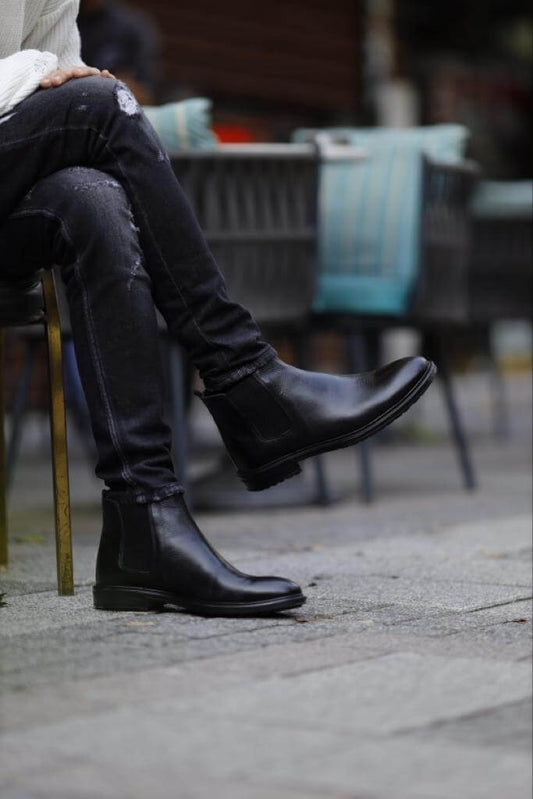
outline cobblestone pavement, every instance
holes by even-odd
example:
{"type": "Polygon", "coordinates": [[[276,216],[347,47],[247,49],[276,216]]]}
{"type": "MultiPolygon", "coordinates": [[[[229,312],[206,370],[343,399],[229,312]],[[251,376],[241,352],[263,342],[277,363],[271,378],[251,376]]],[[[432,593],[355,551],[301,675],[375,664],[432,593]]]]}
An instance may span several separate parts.
{"type": "MultiPolygon", "coordinates": [[[[377,499],[371,507],[361,503],[353,450],[327,457],[327,470],[341,498],[329,509],[310,506],[197,514],[205,533],[243,570],[284,574],[303,584],[309,603],[296,612],[251,619],[204,619],[183,614],[113,614],[92,610],[90,591],[99,526],[98,487],[83,460],[73,461],[76,596],[56,597],[49,477],[46,462],[27,458],[18,470],[11,505],[11,566],[2,576],[0,675],[1,698],[0,793],[6,799],[313,799],[529,799],[531,792],[531,400],[529,380],[510,380],[511,430],[507,441],[492,438],[485,385],[467,378],[459,386],[480,481],[477,492],[463,491],[435,391],[403,423],[417,428],[419,443],[383,443],[374,447],[377,499]]],[[[301,485],[311,486],[314,473],[308,467],[301,485]]]]}

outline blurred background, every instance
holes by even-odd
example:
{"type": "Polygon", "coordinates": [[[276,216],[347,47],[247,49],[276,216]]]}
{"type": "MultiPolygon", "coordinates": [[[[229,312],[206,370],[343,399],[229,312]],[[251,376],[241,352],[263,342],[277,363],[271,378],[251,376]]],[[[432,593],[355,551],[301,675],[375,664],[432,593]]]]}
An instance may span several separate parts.
{"type": "MultiPolygon", "coordinates": [[[[302,269],[319,271],[318,284],[304,286],[291,270],[295,261],[286,244],[284,273],[274,271],[269,284],[258,282],[242,287],[242,275],[282,257],[256,241],[256,250],[212,244],[234,296],[251,307],[286,358],[296,360],[292,330],[270,325],[267,296],[274,283],[285,297],[298,297],[310,309],[349,315],[358,332],[366,336],[365,351],[351,362],[356,366],[411,352],[426,344],[421,326],[412,324],[412,295],[422,288],[427,308],[440,296],[440,325],[446,328],[446,347],[452,370],[465,376],[484,369],[484,396],[495,435],[505,436],[511,422],[505,374],[528,376],[531,366],[530,292],[531,288],[531,148],[532,21],[529,3],[519,0],[426,3],[421,0],[273,0],[255,5],[243,0],[182,0],[176,4],[160,0],[81,0],[79,23],[85,62],[111,70],[131,87],[167,146],[176,156],[174,166],[186,189],[197,150],[222,150],[224,145],[274,144],[311,141],[317,132],[327,131],[331,143],[360,146],[362,152],[345,156],[353,162],[339,168],[324,161],[320,169],[318,261],[308,250],[302,269]],[[408,186],[392,191],[392,178],[369,171],[383,151],[373,149],[375,130],[459,132],[452,161],[473,166],[474,174],[446,190],[456,197],[446,210],[426,213],[425,206],[436,207],[408,186]],[[368,210],[343,200],[344,226],[357,229],[350,241],[351,250],[335,253],[340,199],[345,198],[347,175],[358,202],[371,191],[383,193],[383,219],[407,191],[412,193],[411,243],[393,239],[390,249],[413,251],[411,264],[381,261],[378,238],[390,235],[378,229],[373,242],[356,225],[369,225],[368,210]],[[405,303],[392,311],[375,305],[339,306],[339,294],[357,296],[359,282],[373,272],[381,279],[389,272],[409,281],[405,303]],[[413,244],[423,230],[436,228],[457,213],[439,253],[413,244]],[[376,344],[365,322],[386,312],[389,316],[376,344]],[[345,289],[325,284],[348,272],[356,282],[345,289]],[[361,164],[370,157],[368,170],[361,164]]],[[[8,407],[16,421],[9,452],[13,470],[18,454],[44,446],[47,407],[45,362],[33,337],[13,336],[7,353],[6,378],[8,407]]],[[[308,340],[299,354],[314,368],[346,371],[346,332],[339,324],[314,331],[313,358],[308,340]]],[[[70,341],[66,343],[67,387],[74,429],[73,452],[93,453],[70,341]]],[[[266,171],[262,201],[284,191],[281,171],[272,185],[266,171]]],[[[210,220],[204,204],[196,209],[210,241],[210,220]]],[[[233,237],[246,227],[245,215],[234,223],[233,237]]],[[[281,219],[280,227],[295,228],[294,219],[281,219]]],[[[185,366],[186,394],[190,394],[191,378],[185,366]]],[[[301,200],[311,214],[314,197],[301,200]]],[[[221,208],[229,199],[219,186],[221,208]]],[[[279,295],[269,298],[271,309],[279,302],[279,295]]]]}
{"type": "Polygon", "coordinates": [[[341,372],[364,371],[395,357],[422,352],[438,362],[439,378],[418,404],[372,441],[306,462],[303,474],[263,493],[250,493],[236,480],[213,422],[193,392],[199,379],[161,323],[161,347],[176,466],[202,531],[245,572],[289,575],[303,586],[309,602],[297,613],[259,619],[206,619],[182,613],[106,614],[92,608],[95,554],[101,525],[100,483],[94,476],[94,449],[64,305],[62,322],[74,543],[75,597],[56,596],[54,524],[45,341],[41,326],[5,331],[10,563],[0,567],[2,628],[0,682],[8,688],[4,698],[6,797],[112,799],[179,796],[226,799],[378,796],[382,799],[528,799],[531,795],[531,408],[532,196],[531,143],[532,21],[530,4],[522,0],[226,0],[82,0],[79,21],[85,62],[111,70],[130,86],[158,133],[229,284],[230,294],[250,307],[284,358],[307,368],[341,372]]]}
{"type": "Polygon", "coordinates": [[[135,0],[120,4],[110,0],[82,0],[81,26],[84,58],[90,63],[104,64],[149,94],[157,102],[202,95],[213,99],[214,127],[222,141],[289,141],[293,130],[299,127],[330,127],[336,125],[420,125],[450,122],[466,124],[472,134],[470,154],[481,164],[484,176],[503,179],[531,177],[531,116],[529,112],[531,85],[532,37],[530,4],[522,0],[426,2],[419,0],[290,0],[271,0],[257,5],[238,0],[222,3],[215,0],[183,0],[174,4],[158,0],[135,0]]]}

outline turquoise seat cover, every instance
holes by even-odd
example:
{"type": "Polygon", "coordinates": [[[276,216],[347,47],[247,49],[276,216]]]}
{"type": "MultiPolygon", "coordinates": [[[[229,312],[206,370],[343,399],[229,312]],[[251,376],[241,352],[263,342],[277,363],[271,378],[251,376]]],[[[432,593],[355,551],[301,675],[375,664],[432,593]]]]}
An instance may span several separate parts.
{"type": "Polygon", "coordinates": [[[211,101],[206,98],[193,98],[182,101],[169,103],[159,106],[143,106],[143,111],[161,139],[163,145],[168,151],[185,149],[202,150],[211,150],[216,148],[217,140],[210,126],[211,122],[211,101]]]}
{"type": "Polygon", "coordinates": [[[402,315],[407,310],[418,269],[422,154],[442,162],[456,163],[462,160],[468,135],[464,127],[455,124],[422,128],[402,129],[378,128],[336,128],[321,130],[302,129],[295,132],[293,140],[297,142],[309,141],[317,133],[327,133],[333,141],[357,146],[365,151],[368,157],[366,161],[324,161],[322,165],[319,194],[319,240],[317,290],[313,309],[319,313],[348,313],[380,315],[402,315]]]}

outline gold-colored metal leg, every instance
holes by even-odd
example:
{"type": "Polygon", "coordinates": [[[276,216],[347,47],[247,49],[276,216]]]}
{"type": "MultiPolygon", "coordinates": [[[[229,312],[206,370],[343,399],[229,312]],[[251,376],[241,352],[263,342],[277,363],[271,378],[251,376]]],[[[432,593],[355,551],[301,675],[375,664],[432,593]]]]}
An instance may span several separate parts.
{"type": "Polygon", "coordinates": [[[50,407],[51,433],[53,461],[54,491],[58,585],[58,595],[74,595],[71,520],[65,407],[62,366],[61,331],[54,277],[51,271],[45,270],[42,277],[45,305],[49,369],[50,407]]]}
{"type": "Polygon", "coordinates": [[[4,429],[5,417],[4,392],[3,379],[4,357],[4,333],[0,328],[0,565],[6,566],[8,562],[7,514],[7,484],[6,461],[4,429]]]}

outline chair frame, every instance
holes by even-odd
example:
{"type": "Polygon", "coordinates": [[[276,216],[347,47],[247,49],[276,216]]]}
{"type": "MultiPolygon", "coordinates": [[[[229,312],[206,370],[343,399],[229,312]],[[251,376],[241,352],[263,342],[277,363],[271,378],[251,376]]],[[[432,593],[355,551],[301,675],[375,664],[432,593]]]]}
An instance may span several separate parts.
{"type": "MultiPolygon", "coordinates": [[[[43,315],[39,321],[45,324],[48,356],[51,440],[52,446],[53,478],[58,594],[62,596],[74,595],[71,518],[65,405],[63,378],[61,329],[54,275],[52,271],[46,269],[41,275],[43,298],[43,315]]],[[[0,565],[7,566],[9,559],[8,545],[6,453],[4,429],[5,413],[3,375],[4,333],[0,326],[0,565]]]]}
{"type": "MultiPolygon", "coordinates": [[[[470,252],[470,223],[469,202],[480,170],[474,162],[466,161],[456,164],[441,163],[421,154],[422,164],[421,178],[422,182],[420,213],[419,267],[409,306],[405,314],[397,317],[366,314],[331,313],[312,315],[312,327],[316,330],[330,329],[340,331],[346,338],[346,358],[349,371],[366,371],[371,365],[369,345],[375,349],[378,333],[397,326],[410,327],[422,333],[424,354],[435,360],[450,422],[450,426],[465,489],[476,489],[477,481],[466,434],[453,388],[446,347],[446,333],[451,327],[458,328],[468,321],[468,297],[467,293],[468,263],[470,252]]],[[[371,441],[362,441],[356,449],[360,463],[363,499],[368,503],[374,500],[375,492],[371,456],[371,441]]]]}

